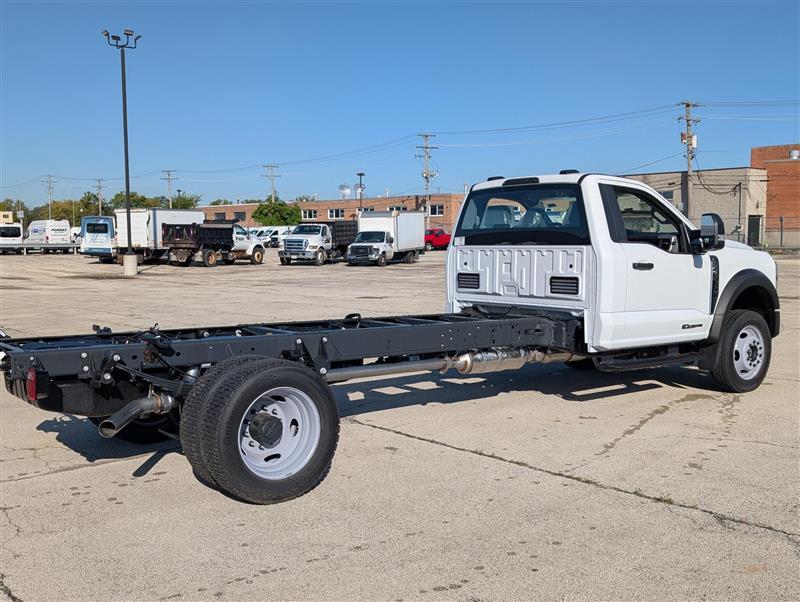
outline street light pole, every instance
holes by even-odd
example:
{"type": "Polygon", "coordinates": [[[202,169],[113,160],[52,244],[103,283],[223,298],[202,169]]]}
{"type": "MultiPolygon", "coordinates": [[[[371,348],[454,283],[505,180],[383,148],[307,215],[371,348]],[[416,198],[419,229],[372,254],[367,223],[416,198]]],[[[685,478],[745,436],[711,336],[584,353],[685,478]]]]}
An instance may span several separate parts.
{"type": "Polygon", "coordinates": [[[122,105],[123,131],[124,159],[125,185],[126,222],[127,230],[127,249],[123,258],[124,272],[126,276],[134,276],[138,273],[137,260],[132,248],[130,189],[127,104],[125,49],[136,49],[140,35],[135,35],[133,31],[125,29],[123,33],[125,41],[118,35],[112,35],[107,31],[102,32],[109,45],[120,50],[122,105]]]}
{"type": "Polygon", "coordinates": [[[363,213],[363,178],[366,174],[363,172],[357,172],[356,174],[359,178],[359,211],[363,213]]]}

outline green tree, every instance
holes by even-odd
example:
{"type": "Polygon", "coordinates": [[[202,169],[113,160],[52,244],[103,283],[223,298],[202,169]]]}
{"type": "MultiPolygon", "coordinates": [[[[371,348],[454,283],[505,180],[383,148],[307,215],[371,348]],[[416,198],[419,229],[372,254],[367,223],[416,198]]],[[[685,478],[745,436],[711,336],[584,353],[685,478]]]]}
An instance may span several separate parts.
{"type": "Polygon", "coordinates": [[[224,199],[220,198],[215,200],[210,203],[211,206],[228,205],[232,203],[226,199],[224,199]]]}
{"type": "MultiPolygon", "coordinates": [[[[149,208],[162,206],[160,198],[149,198],[132,190],[130,194],[131,207],[138,208],[149,208]]],[[[115,209],[125,208],[125,196],[124,192],[119,192],[110,199],[109,203],[112,208],[115,209]]]]}
{"type": "Polygon", "coordinates": [[[191,209],[197,207],[202,198],[201,195],[188,194],[184,192],[182,192],[173,198],[172,207],[176,209],[191,209]]]}
{"type": "Polygon", "coordinates": [[[30,215],[32,210],[22,201],[18,199],[14,199],[6,198],[0,202],[0,211],[14,211],[14,220],[17,221],[17,211],[24,211],[23,226],[30,221],[30,215]]]}
{"type": "Polygon", "coordinates": [[[275,201],[267,200],[259,205],[253,213],[253,219],[261,225],[285,225],[296,224],[301,221],[301,209],[295,204],[289,204],[279,201],[275,201]]]}
{"type": "Polygon", "coordinates": [[[303,202],[314,201],[315,199],[313,195],[300,195],[295,198],[293,202],[303,202]]]}

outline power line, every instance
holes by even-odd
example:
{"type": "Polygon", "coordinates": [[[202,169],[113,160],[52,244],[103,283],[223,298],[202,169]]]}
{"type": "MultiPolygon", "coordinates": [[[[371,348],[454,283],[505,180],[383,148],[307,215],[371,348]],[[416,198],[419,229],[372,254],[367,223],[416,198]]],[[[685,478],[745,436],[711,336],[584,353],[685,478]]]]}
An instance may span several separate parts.
{"type": "Polygon", "coordinates": [[[620,173],[627,174],[638,169],[659,163],[675,157],[681,156],[683,153],[678,153],[653,161],[627,169],[620,173]]]}

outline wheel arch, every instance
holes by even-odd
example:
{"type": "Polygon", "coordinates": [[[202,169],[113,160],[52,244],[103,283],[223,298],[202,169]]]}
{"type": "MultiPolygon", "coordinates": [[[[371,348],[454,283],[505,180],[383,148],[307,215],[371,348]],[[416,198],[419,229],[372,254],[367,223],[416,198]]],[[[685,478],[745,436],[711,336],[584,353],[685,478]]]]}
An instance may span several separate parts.
{"type": "Polygon", "coordinates": [[[737,309],[750,309],[756,311],[762,315],[767,323],[772,337],[776,337],[780,330],[780,305],[776,288],[766,275],[756,269],[746,269],[739,272],[732,277],[720,295],[714,311],[714,317],[709,336],[709,342],[717,342],[721,337],[724,320],[727,312],[737,309]]]}

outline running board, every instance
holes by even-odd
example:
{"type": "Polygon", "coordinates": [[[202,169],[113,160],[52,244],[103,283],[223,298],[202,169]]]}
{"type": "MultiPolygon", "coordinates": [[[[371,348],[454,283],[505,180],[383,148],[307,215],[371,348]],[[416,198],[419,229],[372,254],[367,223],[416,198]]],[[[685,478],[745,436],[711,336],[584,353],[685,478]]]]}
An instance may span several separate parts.
{"type": "Polygon", "coordinates": [[[657,368],[684,364],[697,362],[701,360],[703,356],[700,352],[691,352],[693,353],[673,354],[647,358],[630,358],[630,359],[611,357],[607,359],[600,357],[596,357],[596,366],[598,370],[606,372],[618,372],[636,370],[648,368],[657,368]]]}

